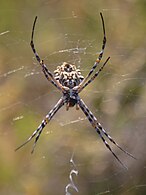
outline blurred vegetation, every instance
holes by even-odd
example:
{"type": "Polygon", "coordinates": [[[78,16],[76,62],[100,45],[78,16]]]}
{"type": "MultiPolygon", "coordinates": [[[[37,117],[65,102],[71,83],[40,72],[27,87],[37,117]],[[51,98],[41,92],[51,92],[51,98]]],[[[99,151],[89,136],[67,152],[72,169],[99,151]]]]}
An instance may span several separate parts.
{"type": "Polygon", "coordinates": [[[0,195],[56,195],[65,194],[65,187],[69,182],[69,173],[72,167],[69,162],[74,150],[74,160],[79,171],[78,177],[74,177],[79,191],[78,193],[72,190],[72,194],[87,195],[111,194],[114,195],[146,195],[146,158],[145,145],[146,135],[145,131],[146,121],[146,92],[145,88],[146,78],[146,41],[145,37],[146,31],[146,1],[142,0],[116,0],[111,1],[93,0],[85,0],[77,1],[65,0],[60,1],[56,0],[26,0],[22,1],[0,0],[0,51],[1,55],[0,62],[0,195]],[[40,55],[45,61],[51,71],[53,70],[64,61],[74,63],[81,68],[83,75],[86,75],[92,66],[96,57],[96,53],[100,51],[103,35],[99,12],[103,13],[106,27],[107,43],[103,61],[109,56],[111,56],[111,60],[97,79],[82,92],[81,96],[97,118],[120,145],[138,158],[136,161],[130,158],[113,146],[113,149],[119,157],[127,166],[129,170],[125,171],[105,147],[102,142],[81,111],[77,111],[73,108],[66,112],[64,107],[59,111],[51,122],[44,130],[38,143],[34,155],[30,154],[33,141],[18,152],[14,152],[14,149],[22,143],[37,127],[46,114],[55,104],[61,95],[44,77],[38,64],[35,59],[30,47],[30,38],[33,21],[35,16],[38,15],[34,39],[36,47],[40,55]]]}

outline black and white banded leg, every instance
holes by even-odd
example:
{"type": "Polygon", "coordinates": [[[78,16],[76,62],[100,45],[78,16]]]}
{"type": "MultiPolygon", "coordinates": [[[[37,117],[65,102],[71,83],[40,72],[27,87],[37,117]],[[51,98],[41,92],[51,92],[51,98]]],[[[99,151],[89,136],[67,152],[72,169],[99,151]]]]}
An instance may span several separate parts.
{"type": "Polygon", "coordinates": [[[57,82],[53,75],[48,69],[44,63],[43,59],[42,61],[38,54],[35,48],[33,40],[35,25],[36,24],[37,16],[36,16],[34,21],[32,31],[31,40],[30,44],[33,52],[37,60],[41,66],[42,68],[42,70],[44,74],[47,79],[48,80],[56,87],[60,90],[62,90],[62,87],[58,81],[57,82]]]}
{"type": "Polygon", "coordinates": [[[109,56],[107,59],[97,72],[85,83],[84,84],[81,88],[80,87],[78,92],[79,93],[87,86],[96,78],[103,69],[105,65],[106,65],[110,58],[109,56]]]}
{"type": "Polygon", "coordinates": [[[102,127],[100,123],[98,123],[96,118],[93,114],[88,108],[85,104],[81,98],[78,102],[79,105],[82,110],[88,119],[89,121],[96,130],[96,131],[99,135],[102,140],[107,148],[109,149],[114,156],[120,163],[121,165],[127,169],[127,168],[117,156],[113,151],[108,143],[103,136],[103,134],[107,137],[109,141],[116,145],[118,148],[129,156],[135,159],[136,159],[133,155],[128,152],[120,147],[113,139],[111,136],[109,136],[105,129],[102,127]]]}
{"type": "Polygon", "coordinates": [[[19,149],[29,142],[35,137],[35,141],[31,152],[32,154],[34,150],[37,142],[42,132],[42,131],[46,125],[47,125],[58,110],[64,105],[65,101],[64,102],[63,96],[57,103],[51,111],[47,114],[45,118],[38,127],[33,133],[26,141],[27,142],[25,142],[17,148],[15,149],[17,150],[19,149]]]}
{"type": "Polygon", "coordinates": [[[102,48],[99,54],[99,55],[96,60],[92,68],[88,74],[83,80],[80,84],[79,87],[82,88],[82,87],[86,81],[87,81],[90,76],[94,71],[100,62],[102,58],[106,44],[106,37],[105,28],[104,21],[102,13],[100,13],[101,18],[102,22],[103,30],[103,36],[104,34],[102,48]]]}

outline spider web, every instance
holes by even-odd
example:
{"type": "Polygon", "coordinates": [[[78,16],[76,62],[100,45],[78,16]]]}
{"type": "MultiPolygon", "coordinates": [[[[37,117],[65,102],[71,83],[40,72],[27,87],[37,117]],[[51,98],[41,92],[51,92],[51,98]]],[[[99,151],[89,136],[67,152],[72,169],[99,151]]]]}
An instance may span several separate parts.
{"type": "Polygon", "coordinates": [[[146,57],[145,50],[145,25],[143,21],[145,16],[141,7],[137,7],[137,1],[113,4],[107,1],[106,5],[100,1],[90,3],[86,1],[76,5],[70,2],[71,6],[55,1],[38,2],[37,8],[32,8],[34,6],[25,2],[22,4],[31,9],[26,12],[21,3],[11,9],[3,4],[2,8],[5,8],[1,14],[5,21],[1,21],[0,39],[1,45],[0,81],[1,83],[0,98],[1,152],[0,165],[1,163],[1,180],[0,185],[1,187],[0,194],[49,194],[53,195],[60,194],[82,194],[86,195],[119,194],[134,195],[146,193],[146,177],[145,170],[146,166],[145,149],[145,119],[146,115],[145,102],[146,91],[145,90],[145,61],[146,57]],[[37,12],[38,18],[36,26],[34,38],[35,46],[39,54],[52,72],[65,61],[76,64],[81,70],[84,76],[88,73],[101,49],[103,35],[99,12],[102,11],[105,21],[107,40],[107,44],[101,65],[109,55],[111,60],[101,73],[97,79],[82,92],[81,97],[103,126],[114,139],[124,148],[138,158],[136,161],[130,158],[117,149],[114,145],[110,144],[112,148],[122,161],[129,169],[125,171],[107,149],[85,117],[81,110],[77,111],[73,108],[67,112],[63,107],[54,117],[44,130],[38,143],[34,154],[30,156],[32,142],[15,154],[13,150],[32,134],[46,114],[52,109],[61,95],[45,78],[30,48],[29,44],[32,25],[34,17],[37,12]],[[54,7],[57,11],[52,11],[54,7]],[[133,12],[138,13],[133,16],[133,12]],[[68,8],[65,12],[65,7],[68,8]]]}

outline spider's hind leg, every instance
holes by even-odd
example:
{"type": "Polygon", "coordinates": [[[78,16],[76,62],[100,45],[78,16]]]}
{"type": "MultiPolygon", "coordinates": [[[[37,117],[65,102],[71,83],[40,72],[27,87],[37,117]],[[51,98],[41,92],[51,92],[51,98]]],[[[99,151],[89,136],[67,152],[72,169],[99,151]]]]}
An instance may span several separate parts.
{"type": "Polygon", "coordinates": [[[63,97],[61,98],[60,99],[51,111],[47,114],[45,118],[38,127],[28,139],[21,145],[17,148],[14,150],[16,151],[23,147],[25,145],[29,142],[36,136],[33,147],[31,152],[32,154],[34,150],[37,142],[44,128],[50,121],[57,111],[64,105],[64,101],[63,97]]]}
{"type": "Polygon", "coordinates": [[[101,124],[97,122],[97,125],[98,127],[103,133],[110,141],[111,142],[115,145],[122,151],[129,156],[136,160],[137,160],[133,155],[125,150],[115,141],[114,140],[106,131],[101,125],[101,124]]]}
{"type": "MultiPolygon", "coordinates": [[[[40,131],[41,133],[44,125],[45,127],[43,120],[41,124],[37,129],[37,131],[36,129],[33,133],[25,142],[15,149],[15,151],[16,151],[23,147],[24,146],[34,138],[37,134],[37,133],[41,134],[40,131]]],[[[34,149],[33,149],[31,153],[33,153],[34,149]]],[[[36,140],[35,143],[37,142],[36,140]]]]}
{"type": "Polygon", "coordinates": [[[127,169],[127,168],[118,157],[113,151],[109,144],[108,143],[105,139],[103,135],[105,135],[109,140],[110,141],[114,144],[121,150],[128,155],[133,158],[136,159],[133,155],[129,153],[125,150],[120,147],[107,133],[97,121],[96,117],[93,114],[88,108],[82,100],[80,98],[79,103],[79,105],[82,110],[88,119],[92,126],[93,126],[100,137],[105,145],[110,151],[113,155],[123,167],[127,169]]]}
{"type": "Polygon", "coordinates": [[[36,136],[36,137],[33,148],[31,152],[32,153],[33,153],[35,146],[41,134],[43,129],[47,124],[49,121],[47,118],[42,121],[42,122],[39,126],[27,140],[17,148],[14,150],[16,151],[23,147],[25,145],[29,142],[36,136]]]}

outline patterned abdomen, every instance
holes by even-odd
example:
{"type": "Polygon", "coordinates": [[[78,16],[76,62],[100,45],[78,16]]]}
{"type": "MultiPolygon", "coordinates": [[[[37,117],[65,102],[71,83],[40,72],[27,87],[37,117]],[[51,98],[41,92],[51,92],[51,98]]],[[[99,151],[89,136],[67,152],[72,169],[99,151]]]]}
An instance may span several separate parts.
{"type": "Polygon", "coordinates": [[[55,79],[59,81],[59,83],[71,89],[72,88],[79,85],[80,83],[84,78],[81,74],[80,70],[75,67],[77,66],[70,64],[69,64],[65,62],[62,65],[57,67],[57,70],[54,71],[54,75],[55,79]]]}

